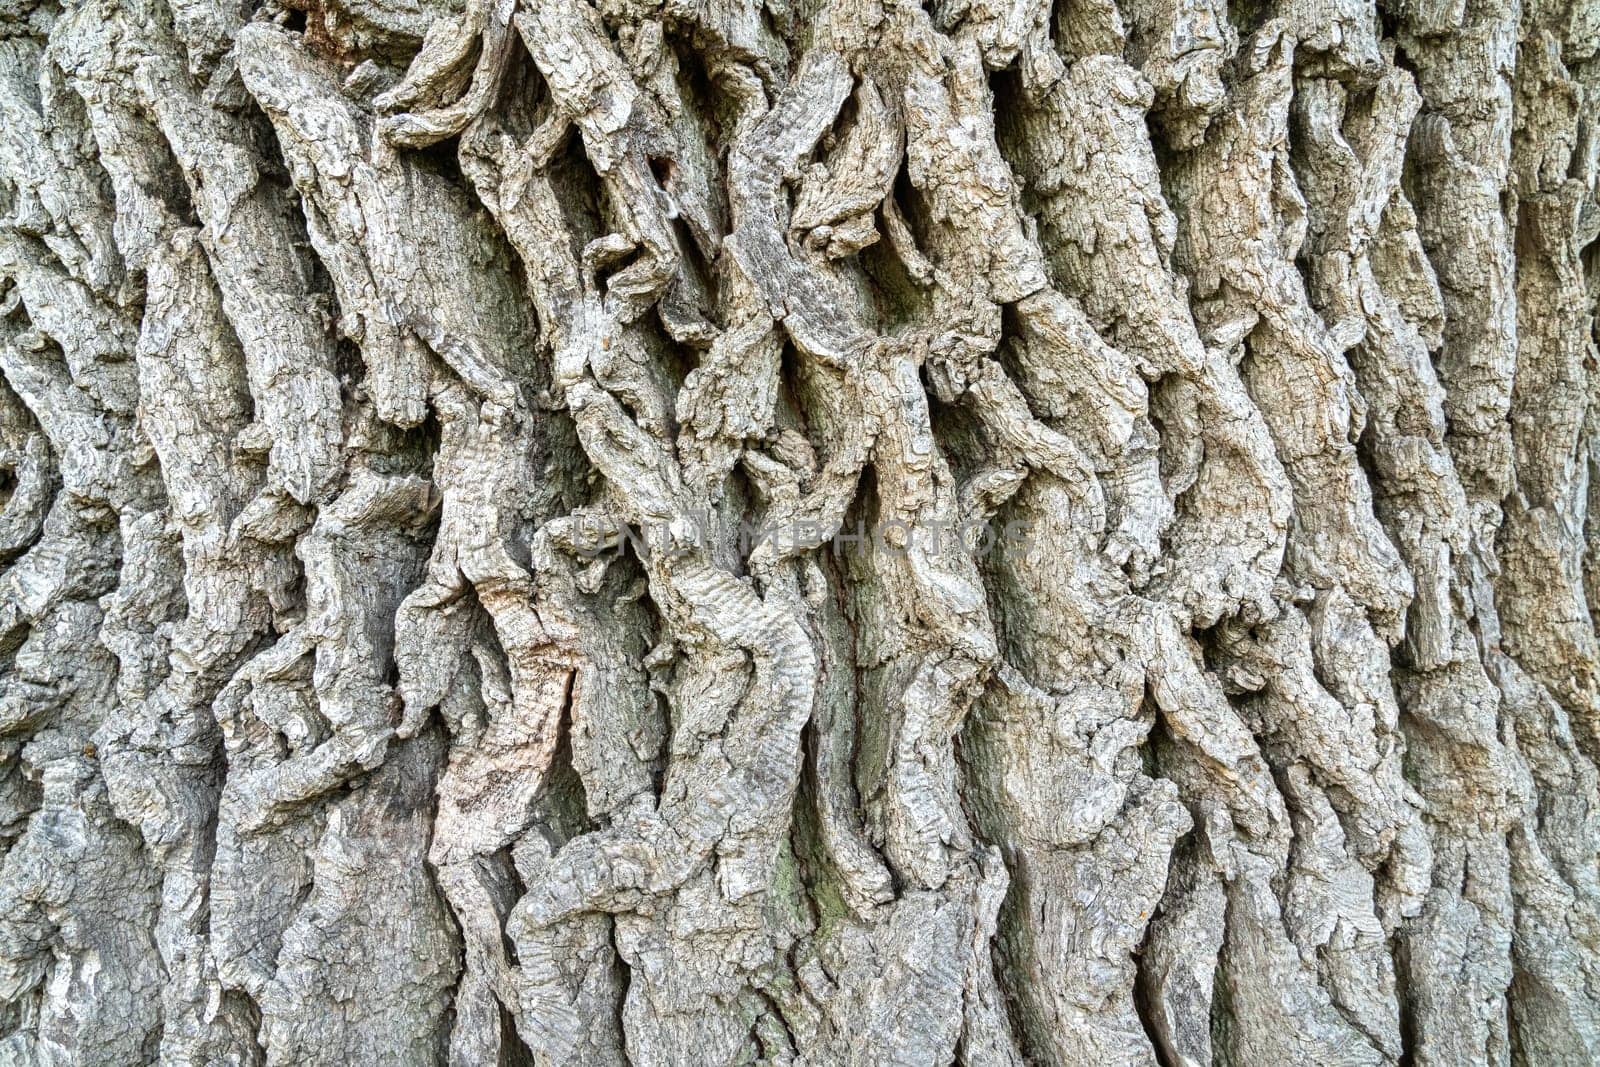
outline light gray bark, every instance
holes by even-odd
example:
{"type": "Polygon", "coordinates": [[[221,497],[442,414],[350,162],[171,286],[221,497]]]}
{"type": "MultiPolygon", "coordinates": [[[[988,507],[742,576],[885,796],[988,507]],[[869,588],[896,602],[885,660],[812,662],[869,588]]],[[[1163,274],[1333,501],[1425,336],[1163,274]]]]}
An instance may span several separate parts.
{"type": "Polygon", "coordinates": [[[1600,561],[1600,3],[1595,0],[933,0],[0,0],[0,1064],[1135,1065],[1600,1063],[1600,561]]]}

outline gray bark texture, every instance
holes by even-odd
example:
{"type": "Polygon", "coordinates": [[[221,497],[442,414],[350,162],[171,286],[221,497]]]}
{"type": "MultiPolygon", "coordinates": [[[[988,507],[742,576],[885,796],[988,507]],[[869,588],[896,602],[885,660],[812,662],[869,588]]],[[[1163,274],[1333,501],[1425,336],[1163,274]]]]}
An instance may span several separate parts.
{"type": "Polygon", "coordinates": [[[0,0],[0,1065],[857,1065],[1053,1067],[1588,1065],[1600,1062],[1600,201],[1600,0],[557,0],[0,0]]]}

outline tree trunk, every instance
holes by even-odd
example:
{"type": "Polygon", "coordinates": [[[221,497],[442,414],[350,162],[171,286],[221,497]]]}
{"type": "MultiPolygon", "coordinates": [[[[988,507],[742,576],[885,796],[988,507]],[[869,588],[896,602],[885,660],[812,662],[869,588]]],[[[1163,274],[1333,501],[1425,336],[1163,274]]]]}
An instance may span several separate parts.
{"type": "Polygon", "coordinates": [[[0,1064],[1167,1065],[1600,1063],[1600,502],[1599,294],[1600,4],[1597,0],[1068,0],[835,0],[281,0],[2,0],[0,26],[0,1064]]]}

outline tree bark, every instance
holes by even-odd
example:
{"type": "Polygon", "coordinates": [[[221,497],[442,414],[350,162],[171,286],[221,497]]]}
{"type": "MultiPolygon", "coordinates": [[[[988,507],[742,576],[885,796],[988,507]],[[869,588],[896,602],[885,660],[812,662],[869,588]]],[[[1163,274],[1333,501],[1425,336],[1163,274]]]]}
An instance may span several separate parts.
{"type": "Polygon", "coordinates": [[[1168,1065],[1600,1063],[1600,380],[1594,316],[1600,296],[1600,4],[1593,0],[1004,0],[463,0],[0,0],[0,1064],[1168,1065]]]}

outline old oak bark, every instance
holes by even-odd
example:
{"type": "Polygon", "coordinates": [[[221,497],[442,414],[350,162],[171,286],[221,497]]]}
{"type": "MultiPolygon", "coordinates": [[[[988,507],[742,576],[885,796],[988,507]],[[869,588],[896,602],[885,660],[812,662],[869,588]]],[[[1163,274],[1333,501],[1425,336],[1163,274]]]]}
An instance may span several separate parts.
{"type": "Polygon", "coordinates": [[[1595,322],[1600,289],[1600,0],[419,0],[0,0],[0,1063],[26,1065],[1049,1065],[1585,1065],[1600,1061],[1600,388],[1595,322]]]}

